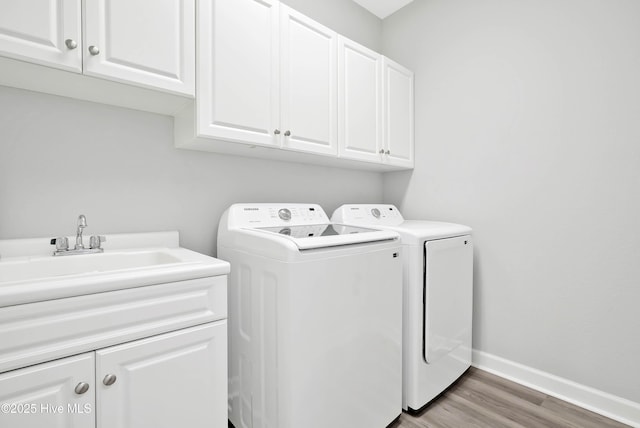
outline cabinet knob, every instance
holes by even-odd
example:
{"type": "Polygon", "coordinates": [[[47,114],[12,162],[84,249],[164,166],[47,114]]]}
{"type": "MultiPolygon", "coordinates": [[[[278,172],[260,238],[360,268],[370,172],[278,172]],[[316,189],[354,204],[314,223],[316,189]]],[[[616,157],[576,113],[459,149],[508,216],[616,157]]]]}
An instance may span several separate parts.
{"type": "Polygon", "coordinates": [[[76,49],[77,47],[77,43],[75,40],[71,39],[66,39],[65,42],[66,47],[70,50],[76,49]]]}
{"type": "Polygon", "coordinates": [[[386,150],[385,153],[387,155],[391,154],[390,153],[390,150],[386,150]]]}
{"type": "Polygon", "coordinates": [[[117,379],[116,375],[112,374],[108,374],[104,377],[103,382],[103,384],[107,386],[113,385],[116,381],[117,379]]]}
{"type": "Polygon", "coordinates": [[[385,154],[384,149],[380,149],[379,152],[380,154],[384,154],[384,152],[385,154]]]}
{"type": "Polygon", "coordinates": [[[92,45],[88,47],[88,50],[90,54],[95,56],[99,54],[100,52],[100,51],[96,46],[92,45]]]}
{"type": "Polygon", "coordinates": [[[82,382],[78,383],[74,390],[76,394],[80,394],[79,395],[86,393],[89,389],[89,384],[85,382],[82,382]]]}
{"type": "Polygon", "coordinates": [[[287,137],[291,135],[291,133],[288,129],[286,132],[285,130],[284,136],[288,136],[287,137]]]}
{"type": "Polygon", "coordinates": [[[278,135],[282,132],[278,129],[275,129],[274,132],[275,135],[278,135]]]}

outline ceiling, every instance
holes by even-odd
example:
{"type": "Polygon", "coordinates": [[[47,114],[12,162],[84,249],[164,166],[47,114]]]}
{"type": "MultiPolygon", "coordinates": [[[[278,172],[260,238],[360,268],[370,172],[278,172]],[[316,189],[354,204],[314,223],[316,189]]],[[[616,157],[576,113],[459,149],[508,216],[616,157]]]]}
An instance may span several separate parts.
{"type": "Polygon", "coordinates": [[[383,19],[395,12],[406,5],[412,2],[414,0],[352,0],[368,10],[377,16],[381,19],[383,19]]]}

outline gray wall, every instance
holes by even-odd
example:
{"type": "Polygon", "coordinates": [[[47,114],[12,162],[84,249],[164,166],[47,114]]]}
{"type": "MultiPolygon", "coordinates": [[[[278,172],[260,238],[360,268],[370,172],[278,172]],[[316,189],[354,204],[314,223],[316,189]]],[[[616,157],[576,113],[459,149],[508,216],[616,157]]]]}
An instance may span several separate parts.
{"type": "Polygon", "coordinates": [[[640,119],[640,2],[633,0],[526,0],[514,2],[499,0],[418,0],[383,22],[384,53],[416,71],[416,167],[413,172],[385,174],[384,200],[399,205],[406,217],[439,219],[467,224],[474,228],[476,250],[474,318],[474,348],[640,403],[640,310],[640,119]]]}
{"type": "Polygon", "coordinates": [[[382,21],[378,18],[356,3],[349,0],[282,0],[282,2],[326,26],[343,35],[364,45],[373,50],[380,52],[382,44],[382,21]]]}
{"type": "MultiPolygon", "coordinates": [[[[183,246],[214,256],[218,220],[226,207],[235,202],[318,202],[330,214],[340,204],[348,202],[382,202],[382,174],[237,157],[173,149],[173,119],[169,117],[3,87],[0,87],[0,239],[50,236],[74,233],[77,215],[84,212],[88,219],[87,234],[179,230],[183,246]]],[[[380,47],[381,21],[355,4],[338,0],[318,2],[290,0],[291,6],[367,46],[380,47]]]]}

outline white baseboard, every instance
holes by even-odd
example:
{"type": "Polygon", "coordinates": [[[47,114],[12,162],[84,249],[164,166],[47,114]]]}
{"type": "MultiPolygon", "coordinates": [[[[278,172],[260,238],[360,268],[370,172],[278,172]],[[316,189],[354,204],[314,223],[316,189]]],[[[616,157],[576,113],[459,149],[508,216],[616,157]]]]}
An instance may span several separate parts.
{"type": "Polygon", "coordinates": [[[472,365],[483,370],[576,405],[607,417],[629,425],[633,427],[640,428],[640,404],[548,373],[490,354],[473,349],[472,365]]]}

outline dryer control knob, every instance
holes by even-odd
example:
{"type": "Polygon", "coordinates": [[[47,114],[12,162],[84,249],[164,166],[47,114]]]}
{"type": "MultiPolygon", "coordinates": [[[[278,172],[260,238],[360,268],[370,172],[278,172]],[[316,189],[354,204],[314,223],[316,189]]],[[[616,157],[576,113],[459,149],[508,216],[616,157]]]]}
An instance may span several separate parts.
{"type": "Polygon", "coordinates": [[[291,220],[291,212],[289,209],[283,208],[278,211],[278,214],[279,218],[285,221],[287,221],[291,220]]]}
{"type": "Polygon", "coordinates": [[[379,210],[380,209],[374,208],[371,210],[371,214],[377,219],[379,219],[381,214],[379,210]]]}

